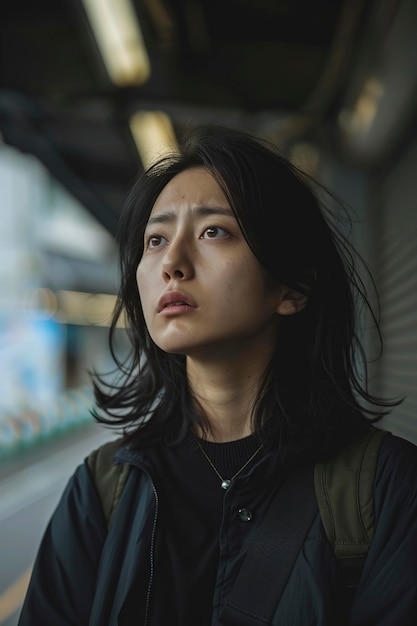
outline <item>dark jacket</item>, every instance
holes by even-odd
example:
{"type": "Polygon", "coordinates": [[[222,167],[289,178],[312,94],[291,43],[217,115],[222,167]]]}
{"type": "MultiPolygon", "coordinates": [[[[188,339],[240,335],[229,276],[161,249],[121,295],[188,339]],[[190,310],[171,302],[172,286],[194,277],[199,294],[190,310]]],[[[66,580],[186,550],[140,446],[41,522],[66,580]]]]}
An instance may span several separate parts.
{"type": "MultiPolygon", "coordinates": [[[[148,599],[152,590],[155,539],[158,516],[158,497],[152,478],[152,463],[145,453],[136,453],[124,450],[119,460],[133,464],[128,479],[108,532],[104,521],[100,502],[86,463],[77,468],[67,487],[49,524],[39,550],[31,581],[18,626],[101,626],[154,625],[148,610],[148,599]],[[135,616],[133,622],[127,612],[133,593],[135,602],[135,616]]],[[[415,626],[417,622],[417,446],[395,436],[387,436],[380,449],[374,490],[375,534],[356,594],[349,622],[350,626],[415,626]]],[[[334,600],[336,589],[336,565],[331,548],[326,539],[318,514],[300,552],[271,622],[271,626],[335,626],[340,622],[334,600]]],[[[216,583],[214,606],[225,600],[231,588],[235,574],[236,555],[223,555],[216,583]]],[[[214,609],[212,624],[219,626],[219,610],[214,609]]],[[[222,535],[229,533],[228,524],[222,524],[222,535]]],[[[227,545],[227,537],[221,536],[221,542],[227,545]]]]}

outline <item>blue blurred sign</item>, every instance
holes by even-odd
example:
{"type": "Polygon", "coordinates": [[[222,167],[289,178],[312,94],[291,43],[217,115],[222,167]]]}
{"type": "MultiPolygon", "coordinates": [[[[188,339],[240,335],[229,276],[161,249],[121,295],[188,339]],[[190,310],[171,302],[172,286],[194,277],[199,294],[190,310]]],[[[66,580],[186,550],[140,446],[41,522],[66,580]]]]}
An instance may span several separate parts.
{"type": "Polygon", "coordinates": [[[52,403],[63,390],[64,378],[64,362],[65,332],[64,327],[55,321],[39,313],[33,312],[23,313],[0,313],[0,416],[10,412],[15,414],[22,410],[33,410],[38,411],[52,403]]]}

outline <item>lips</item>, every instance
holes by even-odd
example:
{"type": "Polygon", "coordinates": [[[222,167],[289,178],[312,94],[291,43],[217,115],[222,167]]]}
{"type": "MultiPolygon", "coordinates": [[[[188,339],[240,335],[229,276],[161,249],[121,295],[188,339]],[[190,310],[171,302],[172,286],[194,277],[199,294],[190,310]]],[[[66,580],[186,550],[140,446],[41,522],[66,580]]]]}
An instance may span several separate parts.
{"type": "Polygon", "coordinates": [[[186,306],[195,307],[197,306],[193,299],[179,291],[173,291],[169,292],[166,292],[160,299],[158,303],[158,314],[164,309],[171,306],[186,306]]]}

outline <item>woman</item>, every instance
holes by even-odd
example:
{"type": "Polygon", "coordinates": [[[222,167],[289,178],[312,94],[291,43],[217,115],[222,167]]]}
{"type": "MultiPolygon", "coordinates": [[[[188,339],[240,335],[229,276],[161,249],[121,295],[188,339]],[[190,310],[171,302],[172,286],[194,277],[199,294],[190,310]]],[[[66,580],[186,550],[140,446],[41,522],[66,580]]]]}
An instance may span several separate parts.
{"type": "MultiPolygon", "coordinates": [[[[135,184],[121,220],[119,235],[122,281],[109,339],[114,349],[114,330],[122,315],[127,316],[132,356],[123,362],[113,351],[120,377],[108,385],[99,375],[94,378],[98,421],[123,429],[121,439],[104,448],[110,460],[102,472],[110,471],[114,464],[131,469],[108,529],[88,462],[77,468],[45,532],[19,625],[146,625],[176,626],[228,624],[224,610],[245,556],[274,494],[295,470],[330,458],[373,426],[395,403],[371,396],[366,389],[366,364],[357,329],[357,303],[368,301],[354,267],[354,252],[319,200],[325,191],[296,169],[269,144],[240,132],[214,127],[196,129],[178,152],[151,167],[135,184]]],[[[374,493],[375,535],[355,597],[349,624],[415,624],[417,615],[417,562],[409,556],[417,553],[417,447],[392,435],[385,437],[378,458],[374,493]]],[[[336,562],[317,513],[269,623],[275,626],[333,626],[348,619],[334,600],[336,593],[336,562]]]]}

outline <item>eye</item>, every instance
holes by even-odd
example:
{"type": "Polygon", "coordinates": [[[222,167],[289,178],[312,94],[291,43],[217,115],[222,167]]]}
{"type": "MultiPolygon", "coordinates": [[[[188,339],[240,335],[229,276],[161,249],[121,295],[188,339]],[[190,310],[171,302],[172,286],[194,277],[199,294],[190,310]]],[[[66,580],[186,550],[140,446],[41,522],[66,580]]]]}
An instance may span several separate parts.
{"type": "Polygon", "coordinates": [[[155,234],[151,234],[146,237],[145,243],[145,247],[148,249],[154,249],[166,244],[167,241],[166,238],[160,235],[155,234]]]}
{"type": "Polygon", "coordinates": [[[210,226],[205,229],[201,237],[201,238],[208,239],[212,239],[225,238],[230,236],[230,233],[226,230],[225,229],[218,226],[210,226]]]}

